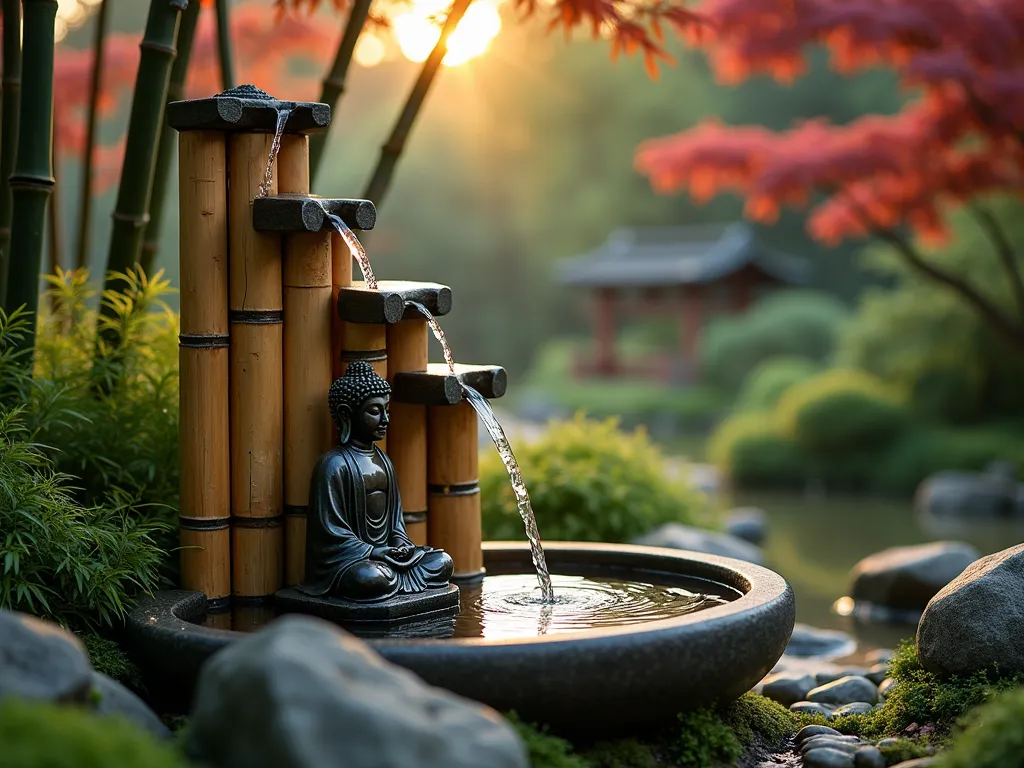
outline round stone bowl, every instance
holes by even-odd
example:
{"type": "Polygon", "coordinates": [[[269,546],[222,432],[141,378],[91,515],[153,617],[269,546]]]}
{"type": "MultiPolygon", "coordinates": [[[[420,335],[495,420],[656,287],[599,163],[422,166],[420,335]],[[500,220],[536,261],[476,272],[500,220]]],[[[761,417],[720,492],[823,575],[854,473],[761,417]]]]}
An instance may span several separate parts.
{"type": "MultiPolygon", "coordinates": [[[[634,625],[518,639],[371,639],[366,642],[386,659],[417,674],[427,682],[506,712],[513,709],[526,720],[546,723],[563,732],[586,731],[599,734],[636,730],[675,718],[676,713],[741,696],[767,675],[783,654],[795,625],[795,604],[792,590],[782,577],[765,568],[734,559],[686,551],[637,546],[557,542],[544,544],[551,573],[671,584],[673,577],[711,581],[740,593],[736,600],[686,615],[634,625]]],[[[216,651],[246,634],[197,625],[205,613],[205,597],[196,591],[161,592],[139,604],[130,615],[125,640],[155,704],[168,712],[188,710],[201,664],[216,651]]],[[[484,545],[485,566],[489,574],[532,573],[530,551],[526,543],[490,542],[484,545]]]]}

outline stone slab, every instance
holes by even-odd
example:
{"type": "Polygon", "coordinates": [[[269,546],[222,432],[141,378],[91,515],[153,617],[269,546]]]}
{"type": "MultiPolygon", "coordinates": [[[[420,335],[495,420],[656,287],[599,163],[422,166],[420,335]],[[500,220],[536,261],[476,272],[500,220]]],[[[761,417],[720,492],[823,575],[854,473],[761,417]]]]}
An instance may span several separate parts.
{"type": "Polygon", "coordinates": [[[374,624],[404,622],[435,617],[454,616],[459,612],[459,588],[450,584],[444,588],[432,588],[416,594],[397,596],[388,600],[370,603],[358,603],[335,598],[318,598],[310,596],[293,587],[282,589],[275,594],[274,603],[278,611],[314,615],[341,624],[374,624]]]}
{"type": "Polygon", "coordinates": [[[370,200],[339,198],[325,198],[317,196],[300,194],[283,194],[273,196],[258,198],[253,201],[253,225],[255,230],[265,232],[298,233],[309,233],[334,231],[327,213],[339,216],[352,230],[372,230],[376,221],[376,208],[370,200]]]}
{"type": "Polygon", "coordinates": [[[410,319],[427,319],[416,308],[406,306],[406,302],[413,301],[422,305],[436,318],[450,313],[452,306],[452,295],[450,287],[435,283],[404,281],[378,281],[377,291],[369,288],[361,281],[339,290],[337,309],[340,319],[346,322],[366,324],[391,324],[410,319]]]}
{"type": "Polygon", "coordinates": [[[456,364],[454,376],[449,373],[448,365],[441,363],[430,363],[426,372],[399,372],[393,377],[391,400],[395,402],[435,406],[456,405],[463,401],[462,383],[473,388],[487,399],[497,399],[505,394],[507,387],[507,374],[504,368],[497,366],[484,366],[456,364]]]}
{"type": "Polygon", "coordinates": [[[178,101],[167,104],[166,117],[169,125],[177,131],[210,131],[256,133],[275,133],[279,111],[287,109],[291,111],[284,128],[286,134],[307,134],[325,131],[331,123],[331,108],[326,103],[282,101],[251,85],[242,85],[208,98],[178,101]]]}

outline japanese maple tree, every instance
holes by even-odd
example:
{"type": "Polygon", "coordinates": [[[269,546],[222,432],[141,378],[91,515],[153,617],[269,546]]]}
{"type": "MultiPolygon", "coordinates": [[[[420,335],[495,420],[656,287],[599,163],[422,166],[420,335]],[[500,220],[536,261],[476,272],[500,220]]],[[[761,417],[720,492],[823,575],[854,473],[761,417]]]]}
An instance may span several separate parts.
{"type": "Polygon", "coordinates": [[[726,191],[743,196],[749,218],[771,223],[783,206],[812,207],[807,224],[812,236],[829,245],[851,237],[876,237],[888,242],[908,266],[958,295],[1007,342],[1024,354],[1024,260],[1012,250],[998,221],[984,205],[985,196],[1024,193],[1024,3],[1019,0],[703,0],[693,8],[707,21],[691,41],[705,49],[718,79],[734,84],[759,73],[787,83],[805,72],[807,49],[816,43],[829,49],[834,68],[849,74],[872,67],[892,68],[911,97],[901,111],[892,116],[866,115],[842,127],[811,119],[779,134],[757,126],[727,127],[712,121],[673,136],[650,140],[637,149],[636,166],[662,194],[685,191],[699,203],[726,191]],[[980,290],[966,273],[952,271],[929,257],[926,247],[948,238],[947,215],[954,207],[966,207],[988,237],[992,252],[1003,268],[1012,302],[980,290]]]}

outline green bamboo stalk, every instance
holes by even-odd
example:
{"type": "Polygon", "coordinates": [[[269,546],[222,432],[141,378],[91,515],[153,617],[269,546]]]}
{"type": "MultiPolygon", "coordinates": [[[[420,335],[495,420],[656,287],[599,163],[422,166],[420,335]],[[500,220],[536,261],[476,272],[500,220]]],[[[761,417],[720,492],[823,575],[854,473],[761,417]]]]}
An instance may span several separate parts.
{"type": "MultiPolygon", "coordinates": [[[[174,59],[180,12],[188,7],[188,0],[151,0],[141,51],[139,68],[136,80],[126,142],[125,158],[120,183],[106,268],[106,272],[127,272],[139,263],[144,228],[148,221],[160,132],[162,128],[171,68],[174,59]]],[[[105,289],[116,289],[118,281],[107,278],[105,289]]]]}
{"type": "MultiPolygon", "coordinates": [[[[49,222],[49,251],[46,266],[46,274],[55,274],[58,266],[63,266],[63,235],[61,225],[61,191],[60,178],[61,174],[60,157],[55,132],[53,132],[52,141],[52,159],[54,183],[49,204],[48,218],[49,222]]],[[[53,109],[53,119],[55,125],[59,124],[59,106],[54,102],[53,109]]]]}
{"type": "MultiPolygon", "coordinates": [[[[40,277],[45,235],[47,207],[54,183],[52,164],[52,120],[55,41],[54,27],[58,3],[54,0],[23,0],[23,99],[20,106],[18,147],[10,183],[12,198],[12,223],[7,306],[12,309],[24,306],[30,317],[34,318],[38,308],[40,277]]],[[[33,361],[35,340],[35,325],[34,321],[17,344],[26,354],[23,361],[30,369],[33,361]]]]}
{"type": "Polygon", "coordinates": [[[235,86],[230,24],[229,0],[215,0],[215,6],[217,25],[218,51],[221,75],[222,89],[227,91],[235,86]]]}
{"type": "Polygon", "coordinates": [[[424,62],[418,77],[386,143],[382,146],[381,155],[362,197],[372,201],[379,209],[388,190],[398,161],[403,151],[411,129],[447,52],[447,42],[473,0],[455,0],[443,25],[439,39],[429,56],[424,62]]]}
{"type": "MultiPolygon", "coordinates": [[[[331,70],[323,81],[320,102],[328,104],[334,112],[345,90],[347,75],[355,48],[368,16],[372,0],[356,0],[353,4],[342,35],[331,70]]],[[[311,182],[315,182],[325,147],[327,132],[310,136],[309,142],[311,182]]]]}
{"type": "Polygon", "coordinates": [[[109,0],[101,0],[97,14],[93,42],[93,58],[91,74],[86,144],[83,165],[79,206],[77,251],[75,265],[80,269],[87,266],[90,243],[92,204],[92,187],[94,152],[98,119],[98,108],[100,97],[104,59],[104,43],[108,25],[109,0]]]}
{"type": "MultiPolygon", "coordinates": [[[[165,120],[161,129],[150,208],[150,217],[145,229],[139,264],[146,275],[153,272],[159,246],[166,201],[173,162],[175,155],[177,133],[167,125],[165,120]]],[[[172,68],[167,97],[167,103],[185,99],[185,85],[193,42],[200,11],[200,3],[194,2],[182,13],[177,42],[177,54],[172,68]]]]}
{"type": "Polygon", "coordinates": [[[2,0],[3,26],[2,124],[0,131],[0,229],[0,306],[6,306],[11,229],[12,199],[9,178],[13,170],[17,151],[21,84],[21,0],[2,0]]]}

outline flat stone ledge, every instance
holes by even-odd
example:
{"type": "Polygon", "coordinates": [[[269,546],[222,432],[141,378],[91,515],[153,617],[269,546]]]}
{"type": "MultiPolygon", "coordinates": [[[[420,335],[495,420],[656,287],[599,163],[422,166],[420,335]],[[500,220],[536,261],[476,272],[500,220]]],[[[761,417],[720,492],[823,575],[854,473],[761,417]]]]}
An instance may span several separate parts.
{"type": "Polygon", "coordinates": [[[274,604],[279,613],[298,613],[314,615],[343,625],[352,623],[359,624],[368,623],[372,624],[402,622],[457,615],[460,607],[459,590],[457,586],[450,584],[443,588],[432,588],[416,594],[400,595],[384,601],[369,603],[358,603],[335,598],[319,598],[310,596],[293,587],[282,589],[275,594],[274,604]]]}
{"type": "Polygon", "coordinates": [[[337,309],[340,319],[347,322],[369,324],[393,324],[402,320],[417,319],[427,319],[416,308],[406,306],[406,302],[413,301],[422,305],[436,318],[450,313],[452,306],[452,295],[450,287],[434,283],[402,281],[379,281],[377,290],[370,289],[361,281],[339,290],[337,309]]]}
{"type": "Polygon", "coordinates": [[[254,86],[244,85],[207,98],[170,102],[166,108],[166,117],[169,125],[177,131],[211,131],[257,133],[274,133],[277,125],[277,115],[283,110],[291,111],[283,131],[290,134],[307,134],[325,131],[331,123],[331,108],[328,104],[313,102],[280,101],[254,86]]]}
{"type": "Polygon", "coordinates": [[[338,198],[329,198],[300,194],[282,194],[274,196],[257,198],[253,201],[253,225],[255,230],[263,232],[302,233],[312,233],[334,231],[327,214],[337,215],[350,228],[356,230],[372,230],[376,221],[376,208],[370,200],[338,198]]]}
{"type": "Polygon", "coordinates": [[[507,374],[504,368],[497,366],[478,366],[456,363],[454,376],[450,373],[447,365],[443,363],[430,363],[426,372],[397,372],[392,382],[392,402],[437,406],[447,406],[456,405],[464,400],[462,385],[470,386],[487,399],[497,399],[505,394],[507,387],[507,374]]]}

